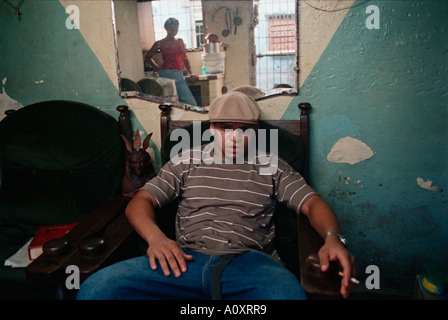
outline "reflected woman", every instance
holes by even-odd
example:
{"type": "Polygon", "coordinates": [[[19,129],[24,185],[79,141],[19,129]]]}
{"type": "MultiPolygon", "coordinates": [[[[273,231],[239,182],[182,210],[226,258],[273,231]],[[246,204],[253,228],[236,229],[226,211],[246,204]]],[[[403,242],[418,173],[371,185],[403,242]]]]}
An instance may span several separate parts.
{"type": "Polygon", "coordinates": [[[167,78],[175,80],[176,87],[179,98],[179,101],[196,106],[197,103],[187,84],[187,83],[183,75],[184,66],[186,68],[190,76],[190,78],[194,83],[197,79],[197,74],[192,73],[191,66],[186,53],[185,45],[182,39],[174,37],[178,34],[179,22],[176,18],[170,18],[165,21],[164,27],[167,32],[167,36],[163,39],[155,42],[145,57],[145,62],[151,66],[154,71],[158,72],[160,77],[167,78]],[[160,67],[153,59],[154,56],[160,52],[161,53],[163,62],[160,67]]]}

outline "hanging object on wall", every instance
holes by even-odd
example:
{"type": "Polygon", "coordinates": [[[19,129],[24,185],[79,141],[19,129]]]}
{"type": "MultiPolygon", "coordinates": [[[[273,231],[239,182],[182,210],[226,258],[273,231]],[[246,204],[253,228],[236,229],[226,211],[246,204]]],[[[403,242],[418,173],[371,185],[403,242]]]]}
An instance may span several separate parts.
{"type": "Polygon", "coordinates": [[[232,23],[231,18],[231,10],[228,8],[226,8],[225,14],[225,18],[226,28],[222,31],[222,35],[225,37],[226,37],[230,34],[231,24],[232,23]]]}
{"type": "Polygon", "coordinates": [[[224,37],[230,36],[232,28],[232,23],[234,26],[234,34],[238,33],[237,32],[237,27],[242,24],[242,19],[238,14],[238,7],[235,14],[230,7],[219,7],[215,12],[212,17],[213,22],[216,15],[220,10],[224,9],[225,11],[225,29],[220,34],[224,37]],[[233,20],[232,18],[233,15],[233,20]]]}
{"type": "Polygon", "coordinates": [[[11,4],[8,0],[4,0],[7,4],[15,10],[15,14],[18,20],[19,21],[20,21],[20,17],[22,13],[21,14],[20,9],[23,4],[24,0],[19,0],[17,4],[18,5],[15,5],[11,4]]]}
{"type": "Polygon", "coordinates": [[[236,36],[237,32],[237,27],[242,24],[242,19],[238,14],[238,8],[236,8],[236,14],[233,20],[234,25],[235,25],[234,33],[236,36]]]}
{"type": "Polygon", "coordinates": [[[257,26],[259,22],[258,15],[258,4],[255,4],[253,10],[253,27],[257,26]]]}

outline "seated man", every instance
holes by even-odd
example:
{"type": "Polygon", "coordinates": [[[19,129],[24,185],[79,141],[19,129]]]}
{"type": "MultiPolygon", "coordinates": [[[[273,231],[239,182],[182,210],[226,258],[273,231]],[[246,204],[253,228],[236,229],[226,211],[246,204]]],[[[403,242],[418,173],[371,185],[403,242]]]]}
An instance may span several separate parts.
{"type": "Polygon", "coordinates": [[[210,130],[215,140],[209,144],[176,156],[162,168],[158,175],[147,183],[130,202],[126,210],[126,214],[131,224],[142,238],[148,243],[147,255],[120,262],[95,273],[83,283],[78,294],[78,299],[207,299],[219,297],[225,299],[306,299],[306,295],[296,277],[283,266],[273,245],[275,230],[272,217],[278,201],[309,217],[311,224],[325,240],[319,254],[322,271],[327,271],[330,261],[338,261],[344,272],[340,291],[343,297],[347,297],[351,288],[350,277],[354,271],[354,258],[346,249],[339,236],[340,228],[335,214],[323,199],[307,184],[305,180],[284,161],[276,156],[249,156],[252,136],[246,133],[257,129],[261,110],[256,102],[241,92],[230,92],[212,101],[209,116],[211,123],[210,130]],[[165,236],[155,223],[155,208],[163,206],[179,197],[179,204],[176,219],[176,242],[165,236]]]}

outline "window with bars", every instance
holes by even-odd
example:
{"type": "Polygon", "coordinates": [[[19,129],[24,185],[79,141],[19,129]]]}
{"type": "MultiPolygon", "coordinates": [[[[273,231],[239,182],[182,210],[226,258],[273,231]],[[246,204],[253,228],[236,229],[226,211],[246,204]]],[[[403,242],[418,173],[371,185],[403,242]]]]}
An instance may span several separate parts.
{"type": "Polygon", "coordinates": [[[296,83],[296,53],[297,43],[296,36],[297,32],[296,5],[296,0],[257,0],[258,20],[259,22],[255,29],[255,35],[256,55],[257,59],[256,66],[256,86],[262,90],[268,91],[279,85],[295,87],[296,83]]]}
{"type": "Polygon", "coordinates": [[[201,47],[203,44],[204,35],[203,34],[203,21],[201,20],[195,22],[196,26],[195,24],[196,43],[196,47],[201,47]]]}

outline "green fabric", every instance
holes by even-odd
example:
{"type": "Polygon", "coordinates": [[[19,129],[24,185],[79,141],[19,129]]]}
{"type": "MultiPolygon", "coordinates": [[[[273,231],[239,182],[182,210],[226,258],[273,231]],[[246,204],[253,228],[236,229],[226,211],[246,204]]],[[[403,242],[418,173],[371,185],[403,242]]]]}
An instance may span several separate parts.
{"type": "Polygon", "coordinates": [[[0,222],[11,225],[29,225],[33,227],[41,225],[70,222],[84,215],[106,200],[117,194],[121,185],[121,173],[122,167],[121,144],[117,121],[110,116],[90,106],[74,102],[60,101],[41,102],[21,109],[0,122],[0,163],[3,175],[0,193],[0,222]]]}
{"type": "Polygon", "coordinates": [[[8,258],[16,252],[18,248],[22,247],[31,237],[28,231],[22,228],[11,228],[5,225],[0,225],[0,261],[2,262],[8,258]]]}
{"type": "Polygon", "coordinates": [[[12,255],[29,240],[30,234],[25,230],[18,228],[11,228],[0,224],[0,261],[2,265],[0,269],[0,299],[7,299],[10,294],[10,290],[14,287],[13,284],[23,286],[26,281],[25,268],[14,268],[4,267],[4,260],[5,260],[12,255]]]}
{"type": "Polygon", "coordinates": [[[131,80],[126,78],[121,78],[120,83],[120,84],[122,91],[135,91],[142,92],[142,89],[138,84],[131,80]]]}
{"type": "MultiPolygon", "coordinates": [[[[118,194],[121,189],[123,163],[121,139],[119,133],[118,122],[111,116],[91,106],[75,102],[63,101],[47,101],[27,106],[4,118],[0,123],[0,163],[2,171],[2,181],[0,191],[0,264],[23,245],[36,231],[39,226],[58,224],[79,221],[100,205],[118,194]]],[[[0,270],[0,281],[12,275],[25,275],[17,271],[0,270]]]]}
{"type": "Polygon", "coordinates": [[[0,162],[2,167],[23,168],[34,168],[44,170],[65,170],[94,168],[102,165],[107,168],[115,166],[117,161],[116,157],[119,151],[116,144],[120,144],[117,121],[110,116],[95,108],[79,103],[63,101],[43,102],[28,106],[18,110],[1,121],[0,130],[0,162]]]}
{"type": "MultiPolygon", "coordinates": [[[[293,273],[298,274],[298,258],[297,235],[296,213],[281,204],[279,204],[274,216],[274,221],[276,228],[275,246],[285,264],[293,273]]],[[[278,129],[278,152],[279,156],[291,165],[296,171],[301,172],[304,168],[305,159],[304,146],[301,138],[283,129],[274,126],[260,120],[260,129],[266,129],[266,139],[267,151],[270,151],[270,129],[278,129]]],[[[165,232],[174,236],[174,212],[165,212],[159,218],[159,224],[163,226],[165,232]]],[[[163,142],[161,149],[161,153],[162,165],[170,160],[170,151],[180,141],[170,141],[170,133],[163,142]]],[[[183,128],[190,134],[190,147],[197,147],[193,143],[193,125],[189,125],[183,128]]],[[[210,121],[201,121],[201,138],[203,132],[210,127],[210,121]]],[[[177,205],[170,205],[170,211],[176,210],[177,205]]],[[[201,144],[207,143],[210,141],[201,141],[201,144]]]]}
{"type": "Polygon", "coordinates": [[[137,85],[141,87],[141,92],[152,95],[157,96],[163,96],[163,89],[161,85],[155,80],[153,79],[146,78],[137,82],[137,85]]]}
{"type": "Polygon", "coordinates": [[[0,222],[12,226],[20,226],[33,233],[38,226],[73,222],[77,221],[101,204],[115,195],[118,189],[117,181],[113,181],[113,177],[107,177],[100,169],[76,170],[45,171],[34,169],[14,169],[4,168],[2,188],[0,194],[0,222]]]}

